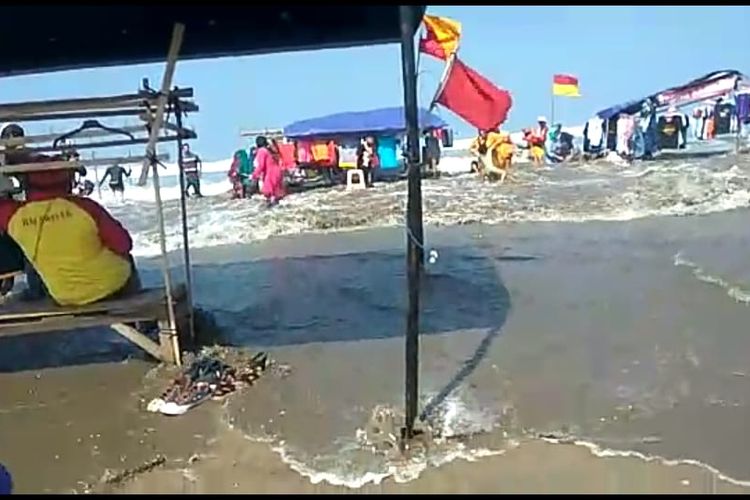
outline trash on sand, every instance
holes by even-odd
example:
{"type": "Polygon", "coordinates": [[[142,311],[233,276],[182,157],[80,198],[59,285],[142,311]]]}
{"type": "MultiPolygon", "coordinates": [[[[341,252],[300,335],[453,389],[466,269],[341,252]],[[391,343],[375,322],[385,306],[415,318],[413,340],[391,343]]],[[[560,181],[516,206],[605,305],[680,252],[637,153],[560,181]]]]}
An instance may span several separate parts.
{"type": "Polygon", "coordinates": [[[245,385],[252,385],[261,375],[265,370],[268,364],[267,353],[258,353],[248,363],[235,368],[217,359],[205,356],[197,359],[177,377],[161,396],[150,401],[147,407],[148,411],[173,416],[181,415],[209,399],[219,399],[237,390],[238,386],[245,385]]]}

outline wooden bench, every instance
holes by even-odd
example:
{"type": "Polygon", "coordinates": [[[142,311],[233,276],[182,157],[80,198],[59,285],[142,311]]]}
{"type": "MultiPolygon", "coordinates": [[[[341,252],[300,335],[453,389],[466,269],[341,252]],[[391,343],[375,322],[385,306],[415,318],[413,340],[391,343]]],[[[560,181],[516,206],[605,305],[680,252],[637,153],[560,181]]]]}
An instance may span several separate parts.
{"type": "Polygon", "coordinates": [[[61,307],[48,300],[29,302],[13,302],[0,305],[0,336],[7,336],[95,327],[108,326],[159,360],[169,363],[178,362],[180,354],[178,333],[184,323],[186,290],[183,285],[177,285],[173,291],[177,331],[170,331],[165,293],[163,288],[147,289],[124,298],[105,301],[79,307],[61,307]],[[157,321],[159,328],[159,340],[158,344],[128,324],[140,321],[157,321]]]}

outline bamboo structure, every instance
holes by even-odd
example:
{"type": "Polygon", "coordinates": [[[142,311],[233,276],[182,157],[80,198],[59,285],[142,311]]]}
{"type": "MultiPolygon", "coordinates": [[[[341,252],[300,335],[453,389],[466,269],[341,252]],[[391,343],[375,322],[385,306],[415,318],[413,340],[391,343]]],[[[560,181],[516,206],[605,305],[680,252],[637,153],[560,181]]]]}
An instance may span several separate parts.
{"type": "MultiPolygon", "coordinates": [[[[193,95],[193,89],[170,89],[185,27],[177,23],[174,30],[161,89],[158,93],[147,89],[136,94],[5,104],[0,104],[0,121],[10,118],[16,123],[78,119],[85,119],[84,123],[70,139],[71,144],[56,144],[69,134],[46,134],[0,140],[0,148],[23,148],[24,153],[32,153],[92,150],[146,144],[146,155],[134,157],[112,156],[87,160],[51,161],[0,166],[0,174],[16,175],[45,170],[75,169],[88,165],[94,166],[141,161],[153,172],[153,182],[159,228],[164,289],[145,290],[123,299],[106,300],[84,307],[59,307],[46,301],[4,305],[0,311],[0,336],[63,330],[107,325],[161,361],[181,364],[181,354],[178,335],[188,317],[192,325],[192,296],[189,251],[187,235],[183,237],[187,285],[173,285],[169,270],[163,210],[157,165],[168,156],[156,154],[157,143],[175,142],[180,146],[183,139],[196,138],[195,132],[183,127],[181,113],[199,110],[198,106],[189,100],[193,95]],[[130,326],[131,322],[155,320],[159,323],[159,344],[130,326]],[[128,116],[141,122],[121,128],[101,124],[93,119],[128,116]],[[167,112],[172,116],[178,115],[177,123],[168,123],[164,116],[167,112]],[[128,138],[112,139],[112,135],[128,135],[128,138]]],[[[183,200],[183,230],[187,231],[183,200]]]]}

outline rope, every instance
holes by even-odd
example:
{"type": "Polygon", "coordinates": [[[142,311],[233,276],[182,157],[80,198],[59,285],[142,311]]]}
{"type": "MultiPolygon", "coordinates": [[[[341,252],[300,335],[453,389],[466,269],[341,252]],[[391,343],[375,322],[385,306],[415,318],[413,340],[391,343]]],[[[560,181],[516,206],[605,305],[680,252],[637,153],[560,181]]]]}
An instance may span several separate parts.
{"type": "Polygon", "coordinates": [[[438,251],[434,248],[427,249],[415,236],[412,232],[409,226],[408,221],[408,214],[406,214],[406,207],[404,208],[405,216],[405,223],[404,225],[406,230],[407,236],[412,243],[419,248],[422,252],[427,254],[428,258],[427,260],[429,264],[435,264],[439,257],[438,251]]]}

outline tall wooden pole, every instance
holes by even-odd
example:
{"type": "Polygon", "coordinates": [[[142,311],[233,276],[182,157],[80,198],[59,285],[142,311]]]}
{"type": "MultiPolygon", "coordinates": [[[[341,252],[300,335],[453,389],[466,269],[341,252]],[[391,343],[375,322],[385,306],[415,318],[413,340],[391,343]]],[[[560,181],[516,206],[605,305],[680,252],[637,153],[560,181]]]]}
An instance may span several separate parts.
{"type": "Polygon", "coordinates": [[[402,65],[407,143],[408,190],[407,209],[407,270],[408,308],[406,326],[405,371],[405,425],[402,438],[411,439],[414,434],[414,423],[417,417],[418,397],[419,344],[419,304],[420,278],[423,262],[423,230],[421,188],[418,110],[417,101],[417,85],[414,36],[415,16],[415,8],[410,6],[400,6],[400,18],[402,65]]]}
{"type": "MultiPolygon", "coordinates": [[[[159,97],[156,112],[151,123],[149,142],[146,149],[146,155],[152,170],[159,232],[162,267],[167,301],[168,322],[172,339],[174,360],[177,365],[181,365],[179,342],[176,335],[176,322],[168,255],[166,245],[166,234],[163,207],[160,191],[160,182],[156,157],[156,144],[163,125],[167,98],[169,94],[178,56],[182,43],[185,28],[184,24],[175,24],[168,54],[166,66],[159,97]]],[[[145,182],[147,176],[142,175],[140,180],[145,182]]]]}

